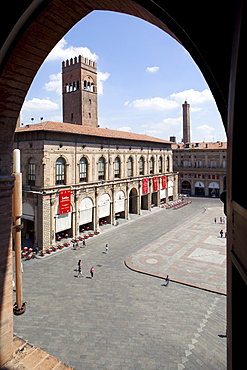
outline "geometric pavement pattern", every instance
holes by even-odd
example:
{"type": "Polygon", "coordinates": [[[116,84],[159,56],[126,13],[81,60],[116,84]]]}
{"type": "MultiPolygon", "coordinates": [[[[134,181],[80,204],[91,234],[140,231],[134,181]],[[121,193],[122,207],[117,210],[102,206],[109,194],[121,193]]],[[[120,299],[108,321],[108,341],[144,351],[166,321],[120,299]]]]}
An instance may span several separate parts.
{"type": "Polygon", "coordinates": [[[203,289],[223,294],[226,294],[226,242],[225,233],[226,223],[220,223],[220,217],[224,217],[222,211],[222,207],[209,207],[206,210],[180,225],[127,258],[125,262],[127,266],[133,270],[160,277],[164,277],[168,274],[171,280],[203,289]],[[221,239],[220,232],[223,229],[223,236],[221,239]],[[216,224],[214,219],[216,216],[216,224]]]}

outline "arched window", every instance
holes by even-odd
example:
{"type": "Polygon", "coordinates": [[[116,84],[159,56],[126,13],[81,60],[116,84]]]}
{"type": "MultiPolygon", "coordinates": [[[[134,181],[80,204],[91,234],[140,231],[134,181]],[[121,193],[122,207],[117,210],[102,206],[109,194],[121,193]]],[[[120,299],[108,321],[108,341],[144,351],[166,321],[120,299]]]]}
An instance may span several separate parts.
{"type": "Polygon", "coordinates": [[[144,175],[144,158],[142,157],[140,157],[139,164],[139,175],[144,175]]]}
{"type": "Polygon", "coordinates": [[[58,185],[65,184],[65,160],[61,157],[59,157],[56,162],[56,184],[58,185]]]}
{"type": "Polygon", "coordinates": [[[105,159],[102,157],[101,157],[98,162],[98,180],[104,180],[105,178],[105,159]]]}
{"type": "Polygon", "coordinates": [[[88,166],[87,159],[83,157],[80,160],[79,175],[80,173],[80,182],[87,182],[87,168],[88,166]]]}
{"type": "Polygon", "coordinates": [[[158,169],[159,173],[162,173],[162,157],[160,156],[158,160],[158,169]]]}
{"type": "Polygon", "coordinates": [[[168,155],[166,158],[166,172],[169,172],[170,168],[170,159],[168,155]]]}
{"type": "Polygon", "coordinates": [[[127,167],[128,177],[132,177],[133,175],[133,161],[132,157],[129,157],[127,163],[127,167]]]}
{"type": "Polygon", "coordinates": [[[154,174],[154,159],[155,158],[151,157],[149,163],[149,172],[150,174],[154,174]]]}
{"type": "Polygon", "coordinates": [[[30,158],[28,162],[28,185],[35,186],[35,181],[36,173],[35,162],[33,158],[30,158]]]}
{"type": "Polygon", "coordinates": [[[120,158],[118,157],[116,157],[114,161],[114,178],[120,178],[120,158]]]}

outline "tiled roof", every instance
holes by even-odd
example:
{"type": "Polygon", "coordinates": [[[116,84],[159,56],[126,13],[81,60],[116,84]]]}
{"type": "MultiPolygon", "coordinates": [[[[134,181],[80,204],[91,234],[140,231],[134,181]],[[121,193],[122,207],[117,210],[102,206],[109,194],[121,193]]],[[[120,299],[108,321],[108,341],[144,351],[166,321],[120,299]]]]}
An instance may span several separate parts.
{"type": "Polygon", "coordinates": [[[59,122],[46,121],[46,122],[39,123],[16,128],[15,132],[17,133],[21,132],[42,131],[49,131],[65,133],[79,134],[84,135],[101,137],[108,138],[115,138],[128,140],[132,140],[152,142],[164,144],[171,144],[171,142],[166,140],[149,136],[142,134],[138,134],[134,133],[108,129],[98,128],[91,127],[59,122]]]}
{"type": "Polygon", "coordinates": [[[187,150],[187,151],[192,149],[193,150],[202,150],[223,149],[227,150],[227,142],[222,142],[219,141],[215,142],[208,142],[190,143],[188,147],[188,144],[180,143],[173,143],[172,146],[172,150],[187,150]]]}

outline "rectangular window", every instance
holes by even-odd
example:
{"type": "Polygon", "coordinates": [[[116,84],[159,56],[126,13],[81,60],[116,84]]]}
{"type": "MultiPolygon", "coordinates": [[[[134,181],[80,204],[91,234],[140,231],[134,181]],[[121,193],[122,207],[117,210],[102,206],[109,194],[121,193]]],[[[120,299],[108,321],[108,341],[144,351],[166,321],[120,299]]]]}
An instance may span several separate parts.
{"type": "Polygon", "coordinates": [[[120,176],[120,164],[119,160],[115,160],[114,163],[114,178],[119,178],[120,176]]]}
{"type": "Polygon", "coordinates": [[[87,166],[85,162],[81,162],[80,165],[80,182],[86,182],[87,180],[87,166]]]}
{"type": "Polygon", "coordinates": [[[105,163],[102,161],[103,162],[99,162],[98,165],[98,180],[104,180],[105,175],[104,172],[105,163]]]}
{"type": "Polygon", "coordinates": [[[142,158],[139,163],[139,175],[144,175],[144,162],[142,158]]]}
{"type": "Polygon", "coordinates": [[[28,185],[35,186],[35,164],[33,163],[28,163],[28,185]]]}
{"type": "Polygon", "coordinates": [[[56,183],[57,185],[61,185],[65,184],[65,168],[64,164],[60,163],[57,163],[56,166],[56,183]]]}

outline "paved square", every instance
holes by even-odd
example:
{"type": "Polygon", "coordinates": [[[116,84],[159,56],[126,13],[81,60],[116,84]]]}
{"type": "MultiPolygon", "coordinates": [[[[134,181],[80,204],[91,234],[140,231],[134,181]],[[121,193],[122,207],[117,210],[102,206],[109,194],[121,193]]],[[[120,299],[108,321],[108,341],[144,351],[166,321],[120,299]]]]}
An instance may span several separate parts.
{"type": "MultiPolygon", "coordinates": [[[[91,369],[137,370],[141,369],[166,370],[198,369],[203,370],[215,369],[220,370],[226,369],[226,319],[226,296],[170,282],[169,287],[164,287],[164,279],[137,273],[127,268],[124,263],[127,257],[134,254],[141,249],[143,265],[153,269],[153,274],[161,268],[166,259],[167,266],[173,269],[171,277],[175,276],[175,266],[181,275],[197,282],[197,277],[201,278],[201,268],[198,263],[208,268],[206,277],[214,283],[215,268],[209,271],[209,263],[189,257],[198,248],[210,250],[212,244],[202,243],[210,236],[199,231],[216,228],[212,234],[217,236],[222,226],[212,224],[211,216],[219,217],[215,210],[202,215],[203,207],[220,207],[220,201],[216,199],[193,199],[192,204],[177,210],[160,209],[148,212],[141,217],[136,215],[129,221],[119,219],[119,226],[115,227],[105,226],[101,234],[88,240],[86,248],[78,250],[66,249],[49,256],[42,260],[24,261],[23,286],[23,297],[27,304],[27,309],[24,315],[14,317],[14,332],[48,353],[78,370],[91,369]],[[79,259],[82,259],[82,269],[84,277],[78,278],[75,271],[79,259]],[[90,278],[90,269],[93,265],[95,269],[94,280],[90,278]],[[105,243],[109,243],[109,253],[105,254],[105,243]],[[198,241],[198,245],[192,244],[191,235],[198,241]],[[144,254],[145,246],[150,248],[150,253],[144,254]],[[181,264],[173,260],[181,255],[181,264]],[[200,222],[202,216],[208,222],[200,222]]],[[[217,246],[218,250],[213,246],[212,250],[220,251],[219,255],[223,255],[221,246],[217,246]]],[[[217,263],[210,263],[216,267],[222,266],[217,263]]]]}
{"type": "MultiPolygon", "coordinates": [[[[226,225],[220,222],[220,217],[222,217],[222,207],[207,207],[206,213],[202,211],[198,214],[146,246],[142,249],[133,254],[126,259],[126,265],[130,268],[137,271],[160,277],[164,277],[168,274],[173,281],[179,282],[205,289],[211,291],[226,294],[226,237],[220,237],[220,230],[225,234],[226,225]],[[216,216],[216,224],[214,219],[216,216]]],[[[172,211],[177,213],[177,210],[172,211]]]]}

